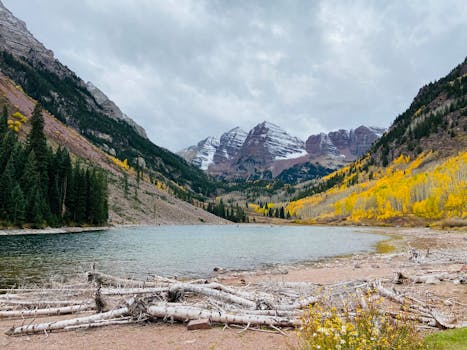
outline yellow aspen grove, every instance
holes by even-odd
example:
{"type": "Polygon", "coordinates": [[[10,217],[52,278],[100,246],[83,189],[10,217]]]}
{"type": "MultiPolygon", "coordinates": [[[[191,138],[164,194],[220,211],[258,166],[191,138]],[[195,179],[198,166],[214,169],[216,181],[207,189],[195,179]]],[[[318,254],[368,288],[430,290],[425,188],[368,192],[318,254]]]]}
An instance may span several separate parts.
{"type": "MultiPolygon", "coordinates": [[[[462,152],[455,156],[443,160],[433,161],[424,166],[422,165],[435,156],[430,152],[422,155],[411,161],[409,156],[401,156],[393,161],[393,163],[371,180],[365,181],[352,186],[342,185],[333,188],[324,193],[304,198],[290,203],[287,208],[290,213],[303,220],[316,220],[334,218],[344,218],[349,221],[357,223],[364,219],[383,221],[393,218],[407,216],[414,216],[430,220],[456,217],[467,218],[467,152],[462,152]]],[[[348,184],[357,174],[351,174],[344,178],[343,183],[348,184]]],[[[337,173],[346,174],[341,168],[337,173]]],[[[378,172],[373,170],[373,174],[378,172]]]]}

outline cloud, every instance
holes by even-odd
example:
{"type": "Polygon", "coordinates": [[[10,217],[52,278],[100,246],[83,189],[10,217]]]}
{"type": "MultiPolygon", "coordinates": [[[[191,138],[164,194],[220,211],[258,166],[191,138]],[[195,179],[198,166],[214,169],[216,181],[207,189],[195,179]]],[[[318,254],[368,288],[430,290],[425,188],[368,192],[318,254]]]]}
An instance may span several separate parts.
{"type": "Polygon", "coordinates": [[[216,0],[88,0],[4,0],[5,5],[27,24],[32,33],[55,53],[57,57],[85,80],[90,80],[116,102],[122,110],[146,128],[149,136],[155,143],[176,151],[209,135],[218,135],[237,125],[247,129],[264,120],[268,120],[282,126],[294,135],[304,138],[313,133],[341,128],[351,128],[363,124],[387,127],[409,104],[421,86],[444,75],[466,57],[465,44],[467,40],[467,4],[464,0],[398,1],[379,2],[365,1],[268,1],[228,2],[216,0]]]}

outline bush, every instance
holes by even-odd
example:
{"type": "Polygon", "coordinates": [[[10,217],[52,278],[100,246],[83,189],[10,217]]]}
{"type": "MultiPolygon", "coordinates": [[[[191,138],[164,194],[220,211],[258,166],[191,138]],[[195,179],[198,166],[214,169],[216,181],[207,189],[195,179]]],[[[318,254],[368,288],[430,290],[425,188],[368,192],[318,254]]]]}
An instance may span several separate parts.
{"type": "Polygon", "coordinates": [[[402,310],[395,319],[380,312],[383,299],[373,301],[368,297],[362,297],[364,301],[352,300],[339,309],[333,306],[328,306],[323,302],[310,306],[303,316],[302,325],[298,333],[300,341],[300,348],[304,350],[326,349],[347,350],[371,350],[375,349],[382,350],[400,349],[411,350],[428,349],[416,329],[415,323],[409,321],[402,310]],[[360,307],[352,308],[351,305],[358,305],[359,303],[364,304],[366,308],[360,307]]]}

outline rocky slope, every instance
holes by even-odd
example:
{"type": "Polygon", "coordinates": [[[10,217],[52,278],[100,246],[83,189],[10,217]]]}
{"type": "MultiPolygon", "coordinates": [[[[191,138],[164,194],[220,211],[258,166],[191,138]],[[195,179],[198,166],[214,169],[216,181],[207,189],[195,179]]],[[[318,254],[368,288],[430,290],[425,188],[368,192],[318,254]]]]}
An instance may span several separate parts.
{"type": "MultiPolygon", "coordinates": [[[[54,147],[61,146],[67,148],[74,158],[79,158],[92,164],[100,166],[108,172],[109,180],[109,219],[111,224],[198,224],[203,222],[208,223],[225,223],[226,221],[188,203],[174,197],[169,190],[158,189],[146,176],[138,183],[133,171],[127,171],[128,185],[128,196],[124,192],[124,178],[122,169],[111,161],[109,156],[73,129],[65,125],[47,111],[44,110],[45,132],[49,143],[54,147]]],[[[7,105],[11,114],[18,112],[29,118],[36,103],[34,99],[26,95],[22,89],[0,72],[0,106],[7,105]]],[[[21,127],[19,134],[20,138],[24,140],[30,127],[28,122],[21,127]]]]}
{"type": "Polygon", "coordinates": [[[87,88],[96,101],[103,109],[108,116],[114,119],[123,121],[135,129],[135,130],[141,137],[147,138],[147,135],[145,129],[121,111],[119,107],[91,82],[87,82],[86,85],[87,88]]]}
{"type": "Polygon", "coordinates": [[[18,19],[0,2],[0,70],[24,90],[28,95],[37,100],[60,121],[73,128],[99,148],[121,160],[127,159],[132,167],[145,166],[145,171],[151,175],[181,185],[184,198],[204,194],[212,194],[215,188],[211,180],[200,170],[173,153],[152,143],[146,136],[144,130],[126,115],[98,89],[91,84],[87,84],[73,72],[55,58],[52,51],[44,47],[27,29],[25,23],[18,19]]]}
{"type": "Polygon", "coordinates": [[[219,145],[214,155],[213,161],[216,165],[227,162],[237,157],[248,135],[248,133],[243,130],[239,127],[236,127],[221,135],[219,145]]]}
{"type": "Polygon", "coordinates": [[[373,143],[382,136],[385,131],[383,128],[369,127],[362,125],[355,129],[347,130],[341,129],[327,133],[321,133],[317,135],[311,135],[306,142],[306,149],[309,154],[316,157],[330,155],[345,157],[349,161],[353,161],[369,150],[373,143]]]}
{"type": "Polygon", "coordinates": [[[341,130],[310,136],[305,143],[298,138],[290,135],[278,126],[268,122],[264,122],[257,125],[247,133],[237,127],[222,135],[219,142],[208,142],[212,137],[201,141],[196,146],[192,146],[178,153],[188,161],[215,176],[226,178],[263,178],[267,179],[278,178],[290,183],[313,179],[328,173],[330,169],[336,169],[356,159],[369,150],[373,143],[386,131],[380,128],[362,126],[351,130],[341,130]]]}

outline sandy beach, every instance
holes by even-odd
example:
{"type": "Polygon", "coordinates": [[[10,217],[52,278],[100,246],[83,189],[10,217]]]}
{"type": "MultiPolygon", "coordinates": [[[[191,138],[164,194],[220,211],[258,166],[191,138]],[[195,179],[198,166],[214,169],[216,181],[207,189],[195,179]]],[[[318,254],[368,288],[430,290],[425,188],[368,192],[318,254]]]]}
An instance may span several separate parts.
{"type": "MultiPolygon", "coordinates": [[[[269,281],[300,282],[311,282],[325,285],[345,281],[379,278],[393,278],[396,272],[412,275],[428,274],[438,271],[467,274],[467,231],[440,231],[421,228],[387,228],[386,233],[395,239],[390,243],[397,247],[395,251],[387,253],[362,254],[338,258],[332,258],[317,262],[283,267],[277,269],[242,272],[229,272],[221,273],[215,278],[224,284],[237,285],[264,283],[269,281]],[[408,251],[411,247],[426,256],[444,256],[446,261],[442,265],[433,263],[428,259],[416,263],[410,262],[408,251]]],[[[6,349],[141,349],[283,349],[295,348],[298,340],[294,331],[287,331],[287,336],[275,333],[251,331],[242,332],[237,328],[228,328],[224,329],[223,325],[214,326],[209,330],[187,331],[183,324],[149,324],[143,325],[112,326],[94,329],[16,337],[0,334],[0,347],[6,349]]],[[[432,284],[422,283],[411,286],[415,295],[419,298],[454,316],[460,321],[466,321],[467,309],[467,284],[453,284],[451,280],[432,284]]],[[[30,319],[23,321],[19,319],[1,319],[0,326],[2,332],[12,326],[31,322],[30,319]]],[[[73,316],[35,319],[35,323],[47,320],[69,318],[73,316]]]]}

